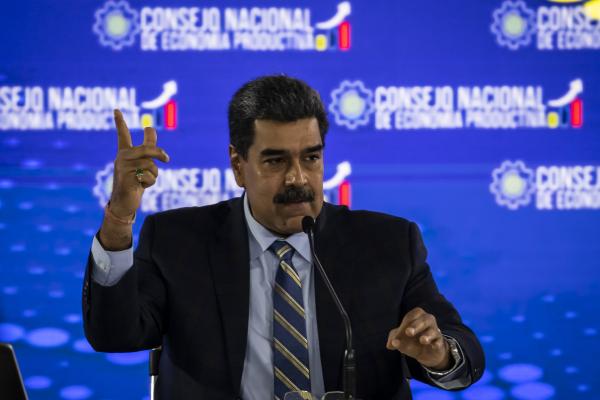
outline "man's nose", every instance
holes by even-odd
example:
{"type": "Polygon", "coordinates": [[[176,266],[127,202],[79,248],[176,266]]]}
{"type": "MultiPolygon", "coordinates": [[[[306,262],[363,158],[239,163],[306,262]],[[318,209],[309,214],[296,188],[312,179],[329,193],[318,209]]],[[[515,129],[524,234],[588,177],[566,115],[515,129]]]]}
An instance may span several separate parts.
{"type": "Polygon", "coordinates": [[[285,179],[285,185],[296,185],[300,186],[306,184],[307,180],[303,170],[301,166],[300,162],[296,161],[291,164],[289,169],[286,174],[285,179]]]}

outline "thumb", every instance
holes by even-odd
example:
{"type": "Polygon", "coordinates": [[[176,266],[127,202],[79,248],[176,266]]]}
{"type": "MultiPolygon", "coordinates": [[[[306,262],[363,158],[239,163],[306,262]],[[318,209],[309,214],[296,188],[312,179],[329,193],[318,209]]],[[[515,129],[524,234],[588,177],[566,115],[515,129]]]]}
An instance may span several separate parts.
{"type": "Polygon", "coordinates": [[[399,347],[400,343],[399,339],[398,341],[399,328],[394,328],[389,332],[387,341],[386,348],[390,350],[395,350],[399,347]]]}
{"type": "Polygon", "coordinates": [[[142,144],[155,146],[157,142],[157,134],[155,128],[151,127],[145,127],[144,130],[144,140],[142,144]]]}

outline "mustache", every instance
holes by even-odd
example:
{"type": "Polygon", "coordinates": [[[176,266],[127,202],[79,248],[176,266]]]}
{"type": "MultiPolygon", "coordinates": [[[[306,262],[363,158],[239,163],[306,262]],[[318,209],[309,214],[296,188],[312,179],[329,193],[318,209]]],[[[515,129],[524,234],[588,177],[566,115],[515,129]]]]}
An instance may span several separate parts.
{"type": "Polygon", "coordinates": [[[273,201],[276,204],[286,204],[306,202],[312,202],[315,198],[315,194],[313,190],[307,187],[287,186],[283,193],[279,193],[274,196],[273,201]]]}

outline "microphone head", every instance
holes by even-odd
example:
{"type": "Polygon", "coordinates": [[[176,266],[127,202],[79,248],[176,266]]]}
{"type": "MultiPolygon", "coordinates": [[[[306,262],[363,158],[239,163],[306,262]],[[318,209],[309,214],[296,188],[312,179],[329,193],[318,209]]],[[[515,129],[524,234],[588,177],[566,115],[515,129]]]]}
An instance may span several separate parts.
{"type": "Polygon", "coordinates": [[[315,224],[315,220],[310,216],[304,216],[302,220],[302,230],[305,231],[303,232],[309,234],[307,233],[311,232],[315,224]]]}

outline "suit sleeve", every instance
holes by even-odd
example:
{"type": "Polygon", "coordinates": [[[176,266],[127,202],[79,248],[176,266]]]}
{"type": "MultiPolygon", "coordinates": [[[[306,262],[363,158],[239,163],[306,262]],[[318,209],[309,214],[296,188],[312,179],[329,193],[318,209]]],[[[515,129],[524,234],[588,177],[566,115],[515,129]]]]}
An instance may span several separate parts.
{"type": "MultiPolygon", "coordinates": [[[[439,291],[431,273],[427,260],[427,251],[422,239],[420,231],[416,224],[410,222],[409,229],[411,264],[411,273],[402,304],[401,319],[411,310],[416,307],[421,307],[427,312],[435,316],[439,327],[443,334],[454,338],[460,346],[464,357],[463,371],[456,371],[455,376],[460,376],[472,385],[481,378],[485,367],[485,359],[483,350],[474,332],[463,323],[460,316],[454,307],[439,291]]],[[[432,385],[436,385],[436,383],[416,360],[406,356],[407,365],[413,378],[432,385]]]]}
{"type": "Polygon", "coordinates": [[[153,258],[154,218],[150,216],[145,219],[139,237],[139,243],[134,255],[133,265],[115,285],[103,286],[91,278],[94,265],[94,260],[91,251],[88,257],[83,289],[82,306],[85,336],[95,350],[106,352],[127,352],[153,348],[160,345],[165,328],[166,292],[163,276],[153,258]]]}

